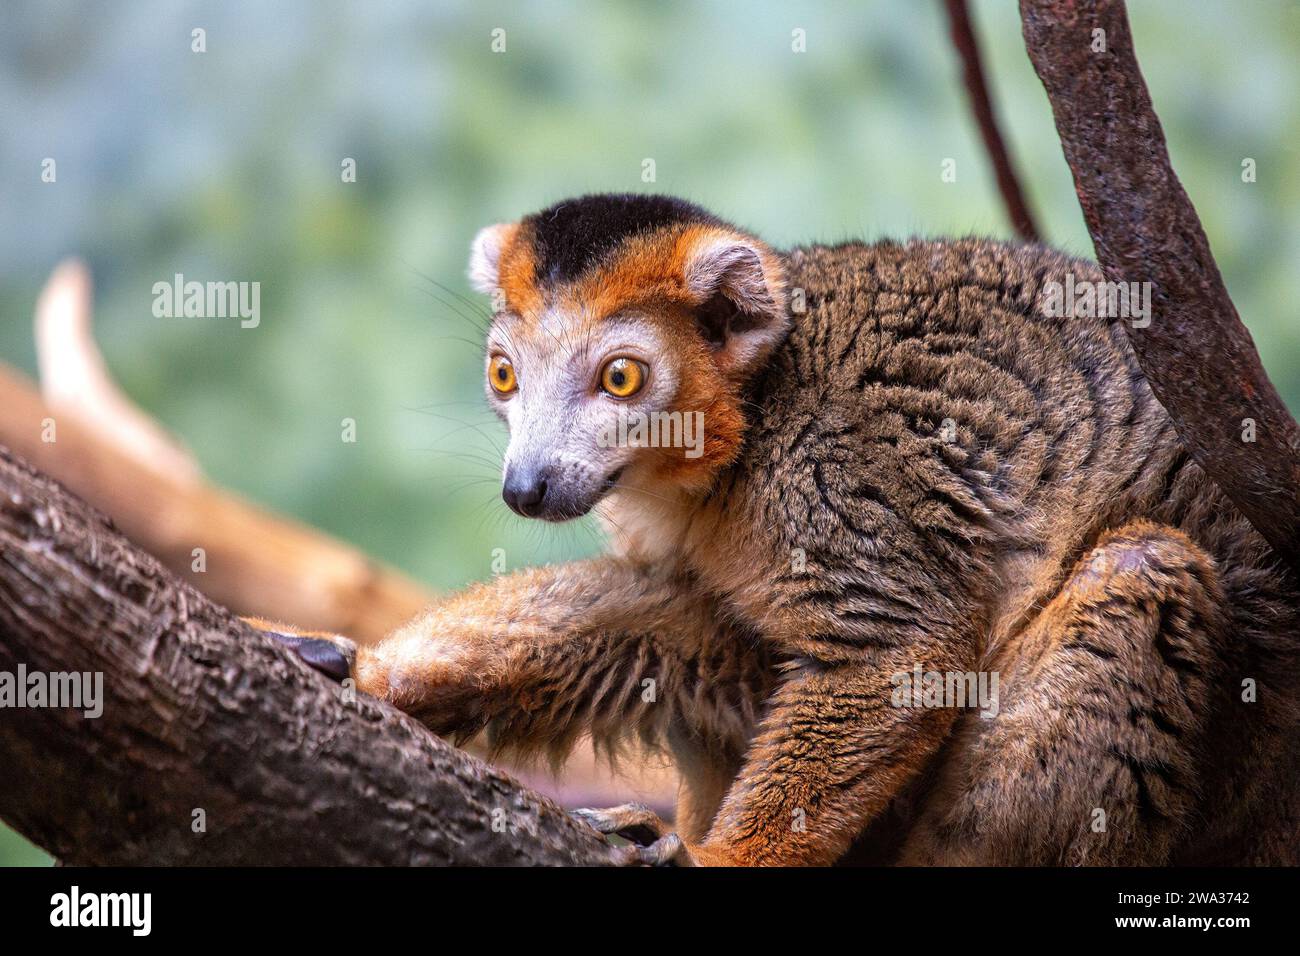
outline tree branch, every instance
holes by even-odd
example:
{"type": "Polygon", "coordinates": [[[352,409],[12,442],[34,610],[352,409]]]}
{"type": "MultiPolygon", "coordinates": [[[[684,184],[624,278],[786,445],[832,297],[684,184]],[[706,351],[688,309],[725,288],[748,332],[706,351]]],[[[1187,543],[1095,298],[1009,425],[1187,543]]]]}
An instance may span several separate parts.
{"type": "Polygon", "coordinates": [[[993,165],[997,183],[1013,227],[1021,238],[1029,242],[1039,241],[1039,234],[1018,179],[994,112],[966,0],[944,0],[950,23],[952,41],[962,61],[964,81],[973,113],[993,165]]]}
{"type": "Polygon", "coordinates": [[[399,711],[359,694],[354,700],[274,642],[262,636],[176,578],[118,534],[98,513],[0,448],[0,680],[36,673],[102,673],[102,716],[87,718],[83,708],[8,705],[0,722],[0,817],[57,857],[71,864],[610,864],[619,852],[545,798],[442,742],[399,711]]]}
{"type": "Polygon", "coordinates": [[[1098,261],[1110,282],[1151,282],[1152,320],[1147,328],[1126,327],[1142,370],[1195,459],[1292,568],[1300,572],[1300,431],[1263,369],[1251,338],[1231,301],[1195,211],[1172,168],[1162,131],[1138,65],[1123,0],[1020,0],[1023,30],[1029,56],[1046,90],[1098,261]],[[1248,418],[1254,422],[1254,442],[1244,440],[1248,418]]]}

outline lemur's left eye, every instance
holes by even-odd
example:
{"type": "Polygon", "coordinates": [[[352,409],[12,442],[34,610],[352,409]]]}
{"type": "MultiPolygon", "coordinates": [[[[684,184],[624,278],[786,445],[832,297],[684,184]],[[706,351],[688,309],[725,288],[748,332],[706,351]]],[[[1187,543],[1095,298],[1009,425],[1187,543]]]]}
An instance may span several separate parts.
{"type": "Polygon", "coordinates": [[[514,391],[517,387],[516,375],[512,364],[509,359],[502,355],[496,355],[491,359],[489,367],[489,380],[493,389],[500,394],[505,395],[514,391]]]}
{"type": "Polygon", "coordinates": [[[604,391],[617,398],[627,398],[637,393],[643,386],[647,370],[644,364],[633,359],[621,357],[610,360],[604,367],[601,374],[601,386],[604,391]]]}

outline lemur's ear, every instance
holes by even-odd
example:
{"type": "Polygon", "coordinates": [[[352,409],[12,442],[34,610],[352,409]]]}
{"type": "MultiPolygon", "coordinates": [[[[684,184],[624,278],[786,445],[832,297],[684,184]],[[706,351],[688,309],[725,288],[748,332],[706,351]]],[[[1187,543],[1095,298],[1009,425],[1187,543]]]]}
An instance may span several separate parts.
{"type": "Polygon", "coordinates": [[[516,227],[514,223],[498,223],[481,229],[472,241],[468,273],[472,287],[480,293],[491,294],[498,288],[499,280],[500,257],[503,249],[516,227]]]}
{"type": "Polygon", "coordinates": [[[760,243],[741,236],[723,234],[701,238],[684,259],[684,278],[688,289],[698,302],[695,312],[698,328],[715,351],[719,366],[730,373],[743,373],[762,361],[789,328],[783,270],[773,253],[760,243]]]}

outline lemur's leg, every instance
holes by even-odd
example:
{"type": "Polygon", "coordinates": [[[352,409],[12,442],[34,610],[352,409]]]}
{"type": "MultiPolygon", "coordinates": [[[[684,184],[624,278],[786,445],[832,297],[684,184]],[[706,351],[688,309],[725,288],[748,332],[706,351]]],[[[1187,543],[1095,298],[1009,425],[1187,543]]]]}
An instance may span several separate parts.
{"type": "Polygon", "coordinates": [[[1181,532],[1137,522],[1105,537],[1005,656],[991,665],[1000,672],[999,712],[993,720],[967,714],[930,798],[902,850],[904,864],[1157,865],[1165,863],[1177,838],[1191,825],[1203,733],[1212,717],[1213,682],[1221,671],[1217,640],[1223,629],[1222,597],[1212,561],[1181,532]]]}
{"type": "Polygon", "coordinates": [[[713,768],[743,754],[771,680],[762,652],[755,652],[752,639],[720,615],[713,601],[686,581],[622,559],[606,558],[527,570],[478,585],[445,600],[375,646],[359,648],[356,666],[358,688],[406,710],[436,732],[464,739],[487,727],[492,743],[502,749],[562,756],[583,734],[612,749],[627,739],[668,745],[713,768]]]}
{"type": "Polygon", "coordinates": [[[879,658],[878,670],[807,667],[792,676],[775,692],[750,752],[703,839],[685,839],[647,811],[630,816],[627,806],[587,817],[595,828],[637,839],[638,832],[658,839],[643,849],[642,862],[687,865],[829,865],[845,853],[853,840],[937,749],[953,720],[952,712],[891,709],[889,674],[911,671],[915,654],[879,658]]]}

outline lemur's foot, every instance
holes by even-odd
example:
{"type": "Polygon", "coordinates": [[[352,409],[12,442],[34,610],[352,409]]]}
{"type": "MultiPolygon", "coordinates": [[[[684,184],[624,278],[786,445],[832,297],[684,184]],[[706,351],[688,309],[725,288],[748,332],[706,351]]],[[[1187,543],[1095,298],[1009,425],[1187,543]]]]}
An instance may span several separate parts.
{"type": "Polygon", "coordinates": [[[633,846],[629,847],[626,862],[630,865],[671,866],[692,866],[699,865],[687,845],[654,811],[640,804],[627,804],[602,810],[584,808],[571,811],[572,815],[602,833],[616,835],[631,842],[633,846]]]}
{"type": "Polygon", "coordinates": [[[245,618],[246,623],[270,637],[292,649],[310,666],[336,682],[340,682],[352,676],[356,661],[356,646],[354,642],[340,635],[323,632],[300,632],[288,627],[254,618],[245,618]]]}

